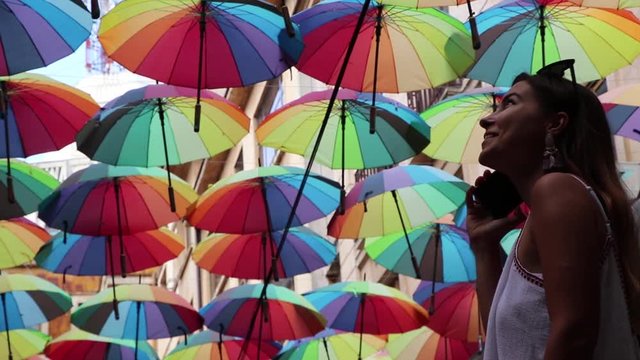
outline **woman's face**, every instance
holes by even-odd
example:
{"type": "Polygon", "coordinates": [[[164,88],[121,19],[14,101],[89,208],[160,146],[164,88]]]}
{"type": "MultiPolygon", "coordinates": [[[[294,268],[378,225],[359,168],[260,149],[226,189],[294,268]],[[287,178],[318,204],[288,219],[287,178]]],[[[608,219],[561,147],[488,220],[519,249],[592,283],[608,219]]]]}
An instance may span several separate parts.
{"type": "Polygon", "coordinates": [[[484,139],[482,143],[482,150],[479,156],[479,162],[484,165],[507,174],[531,170],[536,166],[541,166],[544,149],[545,129],[545,117],[535,96],[533,88],[525,81],[521,81],[513,85],[504,97],[496,111],[480,121],[480,126],[485,129],[484,139]]]}

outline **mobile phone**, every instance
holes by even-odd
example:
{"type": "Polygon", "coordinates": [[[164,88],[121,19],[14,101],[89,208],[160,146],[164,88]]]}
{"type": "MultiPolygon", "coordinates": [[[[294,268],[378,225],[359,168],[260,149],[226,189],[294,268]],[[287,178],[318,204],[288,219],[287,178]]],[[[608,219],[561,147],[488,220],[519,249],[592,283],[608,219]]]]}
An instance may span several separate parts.
{"type": "Polygon", "coordinates": [[[488,209],[493,218],[501,218],[506,216],[518,206],[522,201],[518,192],[508,177],[502,173],[498,172],[492,172],[485,180],[482,184],[475,189],[473,196],[480,202],[482,206],[488,209]]]}

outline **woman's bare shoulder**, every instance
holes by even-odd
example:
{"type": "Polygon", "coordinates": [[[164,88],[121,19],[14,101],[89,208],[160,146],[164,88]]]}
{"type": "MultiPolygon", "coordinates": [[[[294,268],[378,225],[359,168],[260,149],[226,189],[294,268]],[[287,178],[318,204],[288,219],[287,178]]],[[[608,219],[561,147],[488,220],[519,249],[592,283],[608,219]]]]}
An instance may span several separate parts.
{"type": "Polygon", "coordinates": [[[573,175],[566,173],[549,173],[539,178],[535,183],[532,190],[532,210],[540,208],[550,215],[569,212],[590,212],[598,208],[584,183],[573,175]]]}

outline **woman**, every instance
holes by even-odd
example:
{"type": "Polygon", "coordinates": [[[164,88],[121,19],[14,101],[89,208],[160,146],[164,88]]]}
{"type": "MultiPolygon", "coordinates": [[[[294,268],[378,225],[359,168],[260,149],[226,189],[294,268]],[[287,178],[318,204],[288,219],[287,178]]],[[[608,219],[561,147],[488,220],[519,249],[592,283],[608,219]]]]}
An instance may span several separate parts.
{"type": "Polygon", "coordinates": [[[638,346],[630,323],[637,324],[640,260],[630,204],[618,176],[611,136],[602,106],[592,91],[559,76],[539,71],[538,75],[519,75],[495,112],[480,122],[485,134],[479,159],[480,163],[507,175],[531,211],[521,234],[502,270],[499,243],[501,237],[524,217],[517,209],[505,218],[493,219],[486,208],[472,196],[491,173],[486,172],[469,191],[467,198],[468,212],[467,224],[477,263],[477,288],[481,313],[488,333],[484,359],[638,359],[638,346]]]}

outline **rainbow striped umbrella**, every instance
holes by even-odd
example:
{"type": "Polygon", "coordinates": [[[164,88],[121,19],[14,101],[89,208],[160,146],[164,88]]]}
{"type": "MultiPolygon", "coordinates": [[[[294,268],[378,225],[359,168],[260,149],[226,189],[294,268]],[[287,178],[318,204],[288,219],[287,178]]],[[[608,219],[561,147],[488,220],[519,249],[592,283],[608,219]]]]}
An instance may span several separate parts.
{"type": "Polygon", "coordinates": [[[223,292],[200,310],[208,328],[228,335],[237,336],[260,341],[284,340],[295,339],[312,336],[325,328],[326,321],[313,305],[303,297],[284,287],[269,284],[266,289],[266,297],[261,297],[264,284],[252,284],[239,286],[223,292]],[[253,326],[253,321],[258,321],[258,329],[253,326]]]}
{"type": "Polygon", "coordinates": [[[481,88],[465,92],[445,99],[435,104],[424,111],[420,115],[431,129],[431,142],[422,152],[433,158],[452,162],[477,164],[485,130],[479,124],[480,120],[493,112],[501,98],[508,90],[508,88],[481,88]]]}
{"type": "Polygon", "coordinates": [[[82,0],[55,1],[5,0],[0,0],[0,76],[13,75],[33,69],[43,67],[73,53],[90,36],[92,25],[92,19],[82,0]]]}
{"type": "Polygon", "coordinates": [[[282,239],[282,232],[245,234],[213,234],[195,247],[192,257],[198,266],[212,273],[247,279],[264,279],[272,265],[275,269],[277,278],[286,278],[310,272],[330,264],[336,256],[336,249],[334,245],[318,234],[305,227],[291,228],[287,235],[281,255],[274,264],[276,251],[282,239]]]}
{"type": "MultiPolygon", "coordinates": [[[[386,5],[397,5],[409,7],[415,7],[417,8],[430,7],[453,6],[465,4],[470,0],[378,0],[378,4],[379,3],[386,5]]],[[[470,1],[476,1],[472,0],[470,1]]]]}
{"type": "Polygon", "coordinates": [[[15,218],[10,220],[0,220],[0,269],[12,268],[31,261],[42,246],[52,238],[47,231],[36,224],[25,218],[15,218]]]}
{"type": "MultiPolygon", "coordinates": [[[[310,338],[288,341],[283,348],[277,358],[279,360],[302,360],[307,359],[330,360],[350,360],[357,358],[359,350],[359,335],[354,333],[342,332],[331,329],[327,329],[310,338]]],[[[361,356],[367,357],[374,354],[385,346],[386,340],[378,336],[366,334],[363,337],[361,356]]]]}
{"type": "Polygon", "coordinates": [[[40,203],[48,196],[49,196],[60,183],[52,176],[47,172],[39,168],[20,161],[13,160],[12,168],[8,167],[6,162],[0,160],[0,219],[9,219],[19,217],[33,212],[37,210],[40,203]]]}
{"type": "Polygon", "coordinates": [[[41,353],[51,338],[51,337],[39,331],[31,329],[17,329],[19,330],[4,331],[0,333],[0,343],[7,343],[7,346],[0,346],[0,358],[7,359],[27,359],[34,355],[41,353]]]}
{"type": "Polygon", "coordinates": [[[479,350],[477,344],[448,338],[440,335],[427,327],[420,328],[403,334],[393,334],[389,336],[389,340],[386,346],[387,351],[392,359],[415,360],[423,360],[427,359],[438,360],[467,360],[479,350]]]}
{"type": "Polygon", "coordinates": [[[611,89],[605,93],[599,96],[600,101],[603,103],[612,133],[640,142],[640,102],[638,95],[640,92],[640,84],[633,84],[617,88],[611,89]]]}
{"type": "Polygon", "coordinates": [[[635,8],[640,7],[640,0],[569,0],[572,2],[582,6],[604,8],[620,9],[631,8],[635,8]]]}
{"type": "Polygon", "coordinates": [[[220,360],[243,359],[273,359],[279,350],[279,345],[275,342],[262,342],[259,347],[255,341],[246,341],[242,339],[224,336],[216,332],[209,330],[205,330],[188,337],[186,342],[181,343],[172,350],[163,360],[190,360],[199,359],[220,360]],[[243,345],[246,345],[245,351],[242,352],[243,345]]]}
{"type": "Polygon", "coordinates": [[[46,356],[52,360],[63,360],[77,358],[80,353],[84,359],[99,360],[126,360],[130,359],[143,360],[157,360],[158,357],[153,348],[145,341],[139,341],[137,355],[136,352],[136,343],[132,340],[126,339],[110,338],[96,335],[76,329],[72,329],[56,338],[47,345],[45,351],[46,356]]]}
{"type": "Polygon", "coordinates": [[[199,159],[206,159],[235,146],[249,131],[249,119],[239,107],[211,91],[202,92],[201,132],[197,133],[192,130],[195,121],[193,111],[196,100],[196,90],[168,85],[149,85],[128,92],[107,103],[99,113],[86,123],[76,137],[78,149],[94,160],[114,165],[140,166],[144,167],[178,165],[199,159]]]}
{"type": "Polygon", "coordinates": [[[515,76],[522,72],[534,73],[545,65],[564,59],[575,58],[575,73],[577,82],[584,82],[600,79],[617,70],[632,63],[640,54],[640,21],[630,11],[598,8],[581,7],[569,2],[562,2],[558,0],[506,0],[477,15],[477,21],[482,47],[477,54],[477,61],[465,76],[499,86],[510,86],[515,76]]]}
{"type": "MultiPolygon", "coordinates": [[[[300,168],[280,166],[269,166],[239,172],[218,182],[201,195],[193,206],[188,218],[189,223],[195,227],[213,232],[241,234],[278,231],[285,228],[293,203],[301,184],[305,170],[300,168]]],[[[310,173],[292,224],[296,227],[326,216],[338,207],[340,190],[337,183],[318,174],[310,173]]]]}

